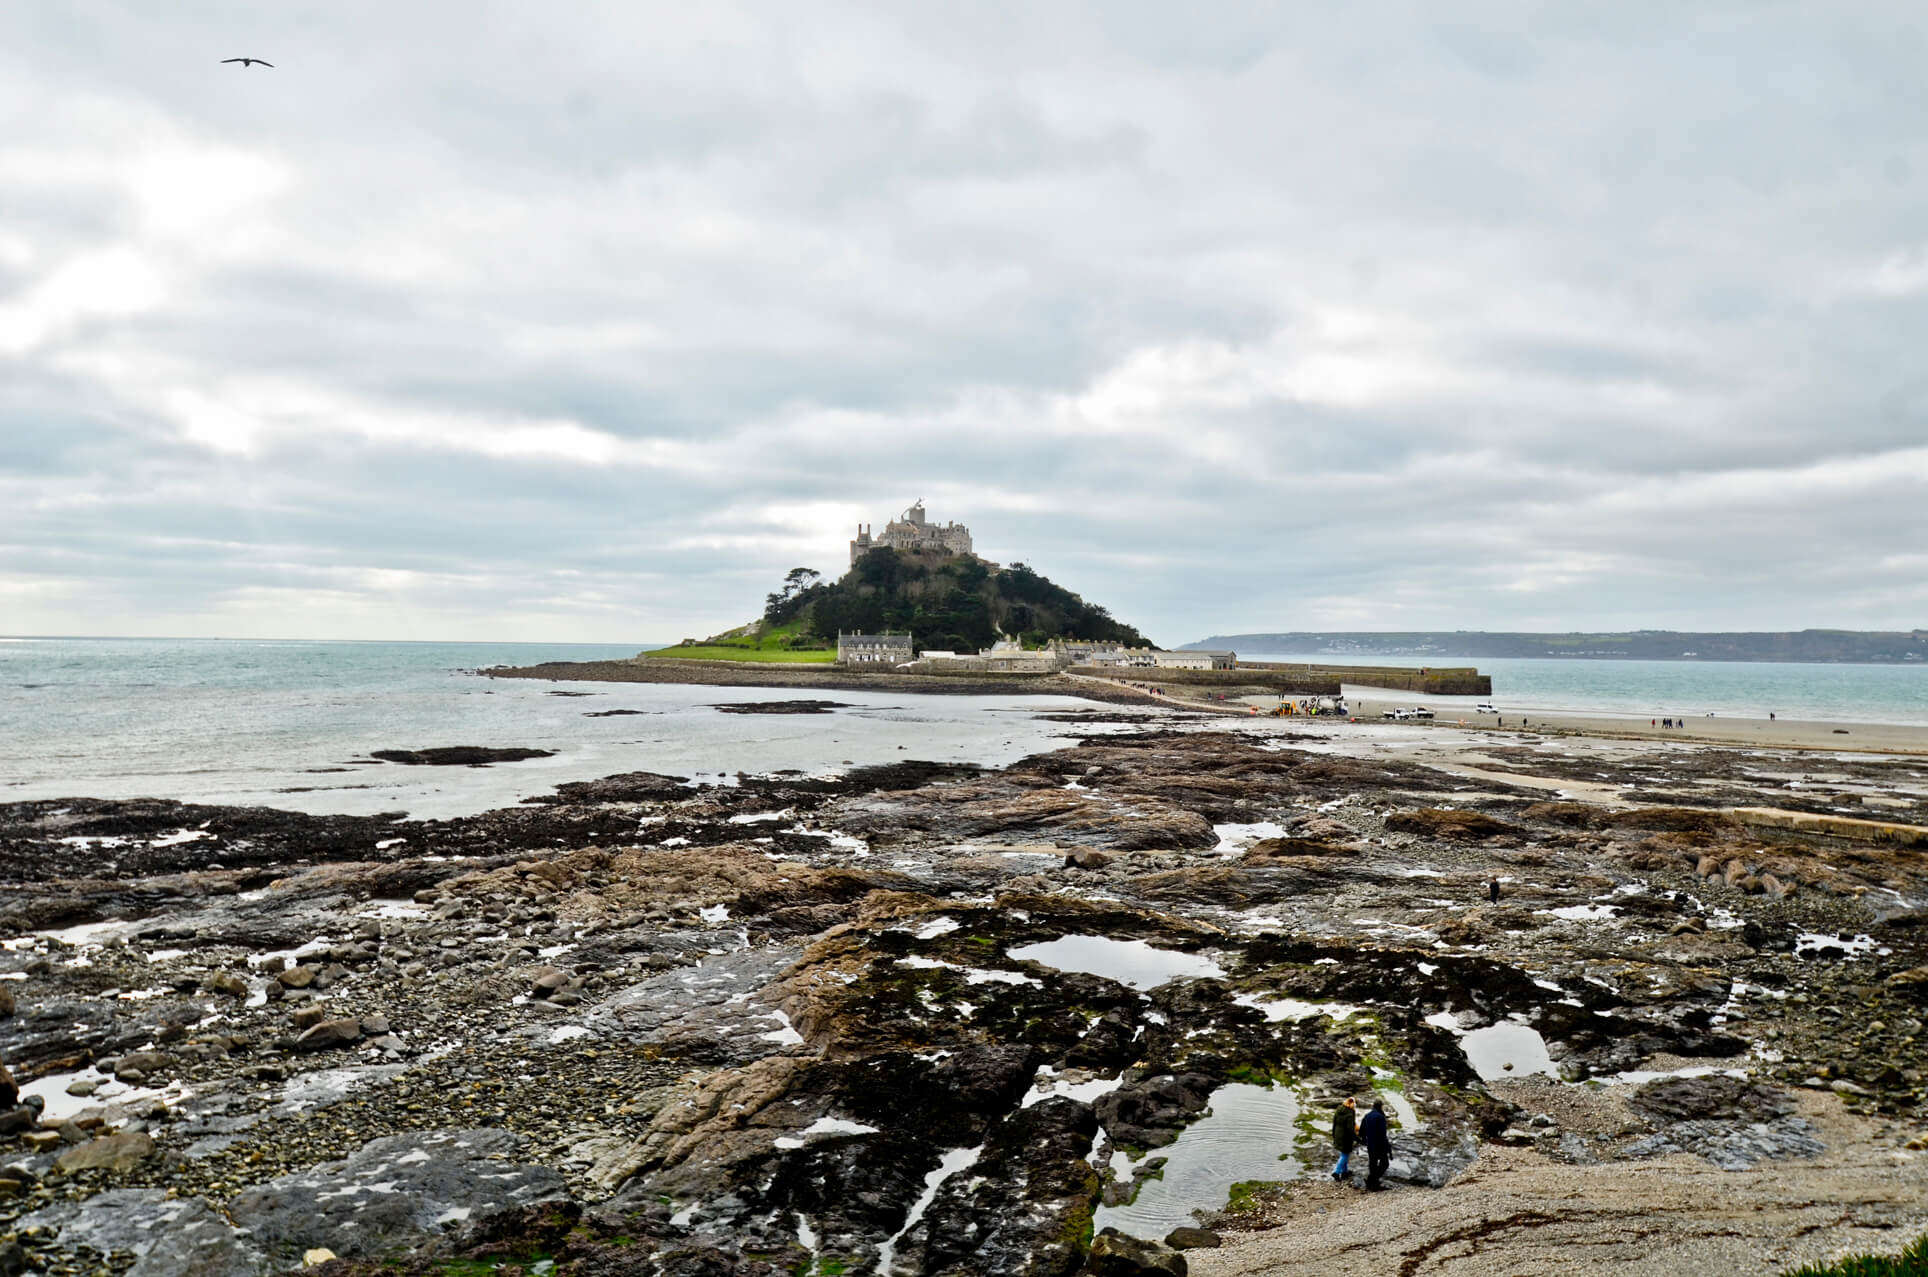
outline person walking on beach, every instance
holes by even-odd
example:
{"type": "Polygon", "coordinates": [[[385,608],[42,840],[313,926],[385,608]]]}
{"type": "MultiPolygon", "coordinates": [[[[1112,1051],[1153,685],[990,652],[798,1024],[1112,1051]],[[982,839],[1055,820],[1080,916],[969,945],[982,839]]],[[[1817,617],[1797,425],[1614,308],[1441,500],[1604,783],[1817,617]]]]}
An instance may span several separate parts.
{"type": "Polygon", "coordinates": [[[1374,1100],[1371,1110],[1358,1124],[1358,1137],[1365,1145],[1369,1161],[1368,1176],[1364,1186],[1371,1191],[1380,1191],[1383,1186],[1380,1182],[1389,1167],[1391,1148],[1387,1121],[1383,1109],[1383,1101],[1374,1100]]]}
{"type": "Polygon", "coordinates": [[[1339,1156],[1332,1172],[1332,1178],[1339,1183],[1345,1181],[1349,1177],[1348,1162],[1357,1140],[1356,1111],[1356,1101],[1349,1096],[1336,1111],[1332,1128],[1332,1139],[1339,1156]]]}
{"type": "Polygon", "coordinates": [[[1500,899],[1500,884],[1498,879],[1494,878],[1489,882],[1488,889],[1489,901],[1494,904],[1498,903],[1500,899]]]}

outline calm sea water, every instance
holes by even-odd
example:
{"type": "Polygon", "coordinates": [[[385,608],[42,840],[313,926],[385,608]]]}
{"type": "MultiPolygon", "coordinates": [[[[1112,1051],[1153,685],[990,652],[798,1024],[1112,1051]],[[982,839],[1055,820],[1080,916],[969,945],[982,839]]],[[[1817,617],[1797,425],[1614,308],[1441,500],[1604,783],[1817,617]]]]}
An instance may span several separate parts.
{"type": "Polygon", "coordinates": [[[914,758],[999,765],[1063,743],[1064,725],[1036,721],[1037,712],[1086,703],[1039,697],[909,697],[856,691],[825,694],[852,707],[822,716],[746,716],[719,713],[714,704],[792,697],[788,690],[641,684],[558,684],[477,677],[478,667],[631,657],[641,646],[226,641],[222,640],[0,639],[0,802],[53,797],[153,797],[343,813],[402,811],[429,818],[474,813],[546,792],[559,783],[638,769],[691,776],[791,768],[813,772],[914,758]],[[414,767],[362,762],[371,750],[449,745],[522,746],[555,750],[557,756],[481,768],[414,767]],[[614,708],[634,713],[592,718],[614,708]]]}
{"type": "MultiPolygon", "coordinates": [[[[1349,654],[1240,654],[1247,659],[1409,667],[1474,666],[1493,677],[1493,702],[1499,709],[1549,712],[1564,710],[1639,716],[1698,716],[1710,712],[1726,716],[1765,717],[1770,711],[1785,719],[1928,725],[1928,665],[1852,665],[1746,662],[1472,658],[1447,656],[1378,657],[1349,654]]],[[[1463,698],[1427,698],[1455,704],[1463,698]]]]}
{"type": "MultiPolygon", "coordinates": [[[[812,772],[913,758],[1000,764],[1061,744],[1078,730],[1037,719],[1038,712],[1086,704],[1057,698],[916,696],[860,692],[827,694],[850,708],[814,716],[741,716],[717,712],[715,704],[787,697],[784,690],[640,684],[553,684],[477,677],[487,665],[629,657],[638,646],[75,639],[0,639],[0,799],[149,796],[327,812],[406,811],[417,816],[452,816],[506,805],[569,781],[636,769],[697,776],[791,768],[812,772]],[[372,750],[448,745],[524,746],[555,750],[555,757],[484,768],[418,768],[362,762],[372,750]]],[[[1510,711],[1574,710],[1639,715],[1706,713],[1928,725],[1928,670],[1916,667],[1532,660],[1471,661],[1434,657],[1380,661],[1399,665],[1476,664],[1494,676],[1496,704],[1510,711]]],[[[1263,658],[1335,662],[1334,655],[1290,654],[1263,658]]]]}

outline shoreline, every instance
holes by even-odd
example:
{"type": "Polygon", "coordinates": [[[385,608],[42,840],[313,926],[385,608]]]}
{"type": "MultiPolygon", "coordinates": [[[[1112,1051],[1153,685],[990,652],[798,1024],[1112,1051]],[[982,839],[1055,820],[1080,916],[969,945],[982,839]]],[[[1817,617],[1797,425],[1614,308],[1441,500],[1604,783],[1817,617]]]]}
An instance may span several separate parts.
{"type": "MultiPolygon", "coordinates": [[[[729,662],[667,661],[552,662],[534,666],[477,670],[483,677],[574,682],[619,682],[897,692],[940,695],[998,694],[1067,696],[1106,704],[1154,707],[1245,720],[1262,717],[1281,699],[1272,694],[1242,695],[1221,703],[1196,699],[1194,688],[1151,680],[1104,679],[1093,675],[906,674],[729,662]]],[[[1457,699],[1347,683],[1344,693],[1358,724],[1396,725],[1380,716],[1397,707],[1426,705],[1439,715],[1431,722],[1398,723],[1401,728],[1452,727],[1518,735],[1551,735],[1662,742],[1683,745],[1928,757],[1928,725],[1703,716],[1681,720],[1686,726],[1669,729],[1640,722],[1638,715],[1589,710],[1530,710],[1478,715],[1457,699]]],[[[1337,725],[1346,719],[1284,719],[1337,725]]]]}
{"type": "MultiPolygon", "coordinates": [[[[1496,733],[1573,736],[1625,740],[1647,740],[1681,745],[1928,756],[1928,726],[1776,718],[1772,720],[1709,716],[1674,720],[1686,725],[1670,729],[1640,721],[1634,716],[1595,711],[1553,710],[1480,714],[1431,703],[1438,716],[1430,723],[1403,723],[1398,726],[1480,729],[1496,733]]],[[[1349,703],[1360,722],[1383,722],[1379,715],[1400,706],[1427,705],[1429,701],[1379,689],[1361,689],[1349,703]]]]}

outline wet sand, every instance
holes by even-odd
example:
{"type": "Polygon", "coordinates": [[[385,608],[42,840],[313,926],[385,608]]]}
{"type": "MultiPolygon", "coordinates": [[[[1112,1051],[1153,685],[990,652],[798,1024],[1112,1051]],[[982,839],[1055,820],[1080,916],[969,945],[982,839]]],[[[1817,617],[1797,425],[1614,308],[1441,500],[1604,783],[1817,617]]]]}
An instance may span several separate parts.
{"type": "Polygon", "coordinates": [[[1918,726],[1711,716],[1674,721],[1685,724],[1671,729],[1654,725],[1649,718],[1574,711],[1535,711],[1480,714],[1444,698],[1424,698],[1382,689],[1349,689],[1349,706],[1361,721],[1381,722],[1382,713],[1401,707],[1426,706],[1438,715],[1431,723],[1397,724],[1417,730],[1446,725],[1514,734],[1573,735],[1622,739],[1652,739],[1679,743],[1928,756],[1928,726],[1918,726]]]}

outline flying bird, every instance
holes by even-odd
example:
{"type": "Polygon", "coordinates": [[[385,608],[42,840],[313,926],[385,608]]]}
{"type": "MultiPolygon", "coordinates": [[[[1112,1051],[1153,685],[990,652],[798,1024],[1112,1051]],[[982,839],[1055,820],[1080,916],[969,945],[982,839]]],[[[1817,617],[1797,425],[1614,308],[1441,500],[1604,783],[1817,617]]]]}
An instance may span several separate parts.
{"type": "Polygon", "coordinates": [[[232,63],[240,63],[245,67],[253,65],[260,65],[272,68],[274,64],[261,59],[246,57],[239,57],[222,60],[223,64],[232,63]]]}

